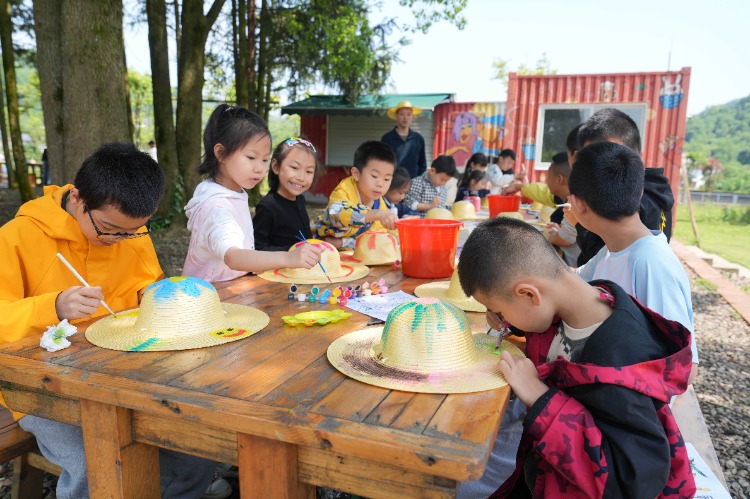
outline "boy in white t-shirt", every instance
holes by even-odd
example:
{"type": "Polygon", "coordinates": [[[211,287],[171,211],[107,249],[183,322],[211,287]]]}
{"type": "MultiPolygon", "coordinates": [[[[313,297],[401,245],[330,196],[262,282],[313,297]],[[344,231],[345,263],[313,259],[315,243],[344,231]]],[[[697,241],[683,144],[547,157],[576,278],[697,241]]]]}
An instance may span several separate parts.
{"type": "MultiPolygon", "coordinates": [[[[668,319],[679,322],[694,334],[693,316],[689,281],[681,264],[669,246],[663,232],[650,230],[640,221],[639,210],[644,184],[644,167],[639,155],[626,146],[609,142],[599,142],[578,150],[569,180],[570,202],[579,223],[602,238],[606,244],[590,261],[577,269],[578,274],[587,281],[605,279],[615,282],[646,306],[668,319]]],[[[697,372],[698,356],[694,336],[690,345],[693,355],[693,367],[689,382],[693,381],[697,372]]]]}

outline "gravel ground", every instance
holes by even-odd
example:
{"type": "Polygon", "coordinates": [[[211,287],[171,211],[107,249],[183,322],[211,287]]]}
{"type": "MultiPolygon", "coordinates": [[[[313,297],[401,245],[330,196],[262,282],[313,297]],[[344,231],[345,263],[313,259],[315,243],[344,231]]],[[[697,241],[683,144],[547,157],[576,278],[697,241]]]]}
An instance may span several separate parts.
{"type": "MultiPolygon", "coordinates": [[[[745,499],[750,497],[750,407],[750,370],[748,363],[750,352],[750,327],[705,280],[698,278],[691,270],[686,269],[691,280],[695,326],[701,362],[695,387],[708,428],[733,497],[745,499]]],[[[154,241],[165,275],[180,275],[190,235],[185,229],[173,229],[155,234],[154,241]]],[[[0,225],[14,216],[19,204],[16,193],[0,189],[0,225]]],[[[10,466],[0,464],[0,499],[10,498],[10,466]]],[[[54,476],[45,481],[45,499],[54,498],[54,476]]],[[[750,288],[750,280],[737,278],[736,282],[747,292],[750,288]]]]}

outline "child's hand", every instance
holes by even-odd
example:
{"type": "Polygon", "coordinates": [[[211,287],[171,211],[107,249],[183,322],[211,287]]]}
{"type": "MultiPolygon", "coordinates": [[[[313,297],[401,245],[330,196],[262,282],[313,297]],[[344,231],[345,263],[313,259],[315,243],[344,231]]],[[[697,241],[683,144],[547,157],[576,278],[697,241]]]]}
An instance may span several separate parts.
{"type": "Polygon", "coordinates": [[[303,268],[310,269],[320,261],[320,256],[323,250],[323,249],[312,244],[306,244],[300,246],[297,250],[288,253],[289,260],[288,268],[303,268]]]}
{"type": "Polygon", "coordinates": [[[513,357],[509,352],[505,351],[501,353],[500,368],[509,384],[517,396],[527,407],[531,407],[538,399],[548,391],[548,387],[539,380],[537,371],[532,361],[526,358],[513,357]]]}
{"type": "Polygon", "coordinates": [[[380,221],[384,228],[388,230],[396,230],[396,222],[398,219],[397,215],[389,211],[380,210],[381,214],[380,221]]]}
{"type": "Polygon", "coordinates": [[[504,322],[497,313],[486,310],[486,320],[488,325],[493,329],[497,331],[504,332],[506,328],[504,322]]]}
{"type": "Polygon", "coordinates": [[[434,198],[433,199],[429,204],[430,208],[437,208],[441,203],[441,199],[439,196],[434,198]]]}
{"type": "Polygon", "coordinates": [[[557,223],[552,222],[548,222],[545,228],[547,239],[549,239],[557,235],[559,231],[560,227],[557,223]]]}
{"type": "Polygon", "coordinates": [[[84,318],[90,316],[97,310],[100,305],[100,300],[104,299],[100,286],[92,287],[74,286],[62,292],[58,295],[55,301],[55,308],[57,315],[60,320],[66,319],[71,320],[84,318]]]}
{"type": "Polygon", "coordinates": [[[571,206],[567,206],[563,208],[563,210],[565,219],[571,224],[571,226],[575,227],[578,222],[577,218],[571,206]]]}

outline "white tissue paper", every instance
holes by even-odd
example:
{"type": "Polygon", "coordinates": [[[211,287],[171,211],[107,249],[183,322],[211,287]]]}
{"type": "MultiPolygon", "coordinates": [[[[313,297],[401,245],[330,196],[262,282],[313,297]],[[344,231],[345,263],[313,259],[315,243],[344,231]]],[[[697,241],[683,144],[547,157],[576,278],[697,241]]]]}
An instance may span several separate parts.
{"type": "Polygon", "coordinates": [[[69,337],[77,332],[77,327],[68,323],[67,318],[55,326],[49,326],[46,331],[42,336],[40,343],[40,346],[51,352],[59,351],[71,345],[70,341],[65,338],[69,337]]]}

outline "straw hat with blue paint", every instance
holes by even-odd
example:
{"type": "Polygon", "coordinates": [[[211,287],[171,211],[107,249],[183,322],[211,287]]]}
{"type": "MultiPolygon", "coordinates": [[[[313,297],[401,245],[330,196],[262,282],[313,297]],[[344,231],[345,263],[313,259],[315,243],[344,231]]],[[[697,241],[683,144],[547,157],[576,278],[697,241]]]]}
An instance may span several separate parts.
{"type": "Polygon", "coordinates": [[[144,293],[140,308],[117,313],[117,316],[106,316],[88,327],[85,334],[88,341],[100,347],[116,350],[135,351],[158,351],[181,350],[219,345],[245,338],[263,329],[269,322],[269,316],[260,310],[244,305],[222,303],[214,287],[206,281],[190,277],[171,277],[157,282],[148,287],[144,293]]]}

